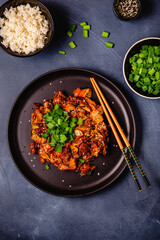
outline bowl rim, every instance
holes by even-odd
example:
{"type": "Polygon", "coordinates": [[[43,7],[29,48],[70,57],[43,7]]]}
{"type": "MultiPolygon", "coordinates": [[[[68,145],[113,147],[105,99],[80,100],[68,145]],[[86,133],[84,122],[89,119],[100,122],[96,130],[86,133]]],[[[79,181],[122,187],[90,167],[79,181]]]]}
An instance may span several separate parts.
{"type": "Polygon", "coordinates": [[[160,99],[160,95],[159,97],[154,96],[156,97],[153,97],[145,96],[139,93],[134,89],[133,89],[129,83],[125,73],[125,67],[126,59],[130,51],[133,47],[139,43],[144,41],[149,40],[155,39],[160,40],[160,37],[146,37],[148,38],[144,38],[139,40],[132,45],[131,46],[126,53],[123,60],[123,67],[122,65],[123,69],[123,76],[127,84],[132,91],[138,95],[144,98],[151,99],[160,99]]]}
{"type": "MultiPolygon", "coordinates": [[[[48,42],[43,48],[39,49],[39,51],[35,52],[36,50],[35,51],[30,53],[27,55],[18,55],[18,53],[11,50],[11,52],[7,50],[9,49],[7,48],[0,43],[0,46],[4,51],[13,56],[21,58],[31,57],[40,53],[48,47],[52,40],[54,32],[54,23],[53,18],[49,10],[48,9],[41,1],[37,0],[32,0],[36,3],[35,4],[37,3],[37,7],[38,6],[41,8],[41,6],[43,7],[45,8],[48,13],[50,17],[49,21],[51,22],[51,34],[50,38],[48,42]],[[40,7],[39,5],[41,5],[40,7]]],[[[12,1],[14,0],[9,0],[7,1],[0,6],[0,10],[3,7],[8,3],[10,3],[10,7],[12,7],[12,1]]],[[[30,3],[26,1],[26,5],[27,3],[31,4],[30,3]]]]}

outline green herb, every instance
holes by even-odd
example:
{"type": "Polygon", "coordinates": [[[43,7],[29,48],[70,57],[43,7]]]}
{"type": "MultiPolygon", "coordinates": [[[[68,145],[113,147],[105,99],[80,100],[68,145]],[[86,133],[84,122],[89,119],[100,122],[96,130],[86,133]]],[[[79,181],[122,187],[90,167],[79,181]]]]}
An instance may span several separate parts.
{"type": "Polygon", "coordinates": [[[69,43],[69,45],[72,49],[76,48],[76,45],[73,41],[69,43]]]}
{"type": "Polygon", "coordinates": [[[83,30],[83,37],[88,37],[89,35],[88,36],[88,31],[87,30],[83,30]]]}
{"type": "Polygon", "coordinates": [[[44,132],[41,136],[44,138],[47,138],[49,135],[49,133],[47,132],[45,134],[44,132]]]}
{"type": "Polygon", "coordinates": [[[71,37],[73,36],[73,32],[71,32],[70,29],[67,33],[68,36],[71,37]]]}
{"type": "Polygon", "coordinates": [[[82,26],[82,27],[87,25],[87,23],[85,22],[83,22],[79,24],[82,26]]]}
{"type": "Polygon", "coordinates": [[[48,171],[50,169],[49,165],[46,165],[45,167],[48,171]]]}
{"type": "Polygon", "coordinates": [[[109,36],[109,32],[107,32],[103,31],[102,36],[103,37],[108,38],[109,36]]]}
{"type": "Polygon", "coordinates": [[[91,28],[91,26],[89,25],[84,25],[83,28],[85,30],[90,30],[91,28]]]}
{"type": "Polygon", "coordinates": [[[155,46],[143,45],[139,53],[134,54],[129,60],[132,69],[130,74],[129,75],[129,81],[133,83],[137,87],[142,89],[142,91],[146,92],[146,91],[150,94],[152,94],[157,95],[160,91],[160,87],[158,82],[160,79],[160,46],[155,46]]]}
{"type": "Polygon", "coordinates": [[[77,122],[78,125],[81,125],[83,123],[83,119],[81,118],[79,118],[77,122]]]}
{"type": "Polygon", "coordinates": [[[114,44],[109,42],[106,42],[106,47],[113,48],[114,44]]]}
{"type": "Polygon", "coordinates": [[[78,119],[75,117],[71,117],[69,116],[67,111],[63,111],[59,106],[57,103],[52,110],[48,113],[44,115],[45,122],[47,123],[48,131],[45,133],[44,133],[40,135],[44,138],[47,138],[47,141],[53,148],[54,146],[57,152],[62,152],[64,144],[68,141],[73,141],[75,137],[74,130],[77,125],[82,124],[83,120],[81,119],[82,118],[78,119]]]}
{"type": "Polygon", "coordinates": [[[82,164],[83,163],[86,161],[83,159],[79,158],[79,160],[82,164]]]}
{"type": "Polygon", "coordinates": [[[91,175],[91,171],[89,171],[88,170],[87,175],[91,175]]]}
{"type": "Polygon", "coordinates": [[[64,51],[60,50],[59,53],[61,55],[65,55],[67,53],[64,51]]]}
{"type": "Polygon", "coordinates": [[[74,25],[72,25],[70,30],[73,32],[76,30],[76,25],[72,24],[74,25]]]}

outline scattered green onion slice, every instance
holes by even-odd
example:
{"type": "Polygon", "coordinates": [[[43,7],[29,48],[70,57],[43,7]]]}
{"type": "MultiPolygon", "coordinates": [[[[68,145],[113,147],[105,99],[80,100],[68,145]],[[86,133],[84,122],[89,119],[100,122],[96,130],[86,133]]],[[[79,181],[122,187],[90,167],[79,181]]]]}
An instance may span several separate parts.
{"type": "Polygon", "coordinates": [[[67,53],[64,51],[60,50],[59,53],[61,55],[65,55],[67,53]]]}
{"type": "Polygon", "coordinates": [[[48,171],[50,169],[49,165],[46,165],[45,167],[48,171]]]}
{"type": "Polygon", "coordinates": [[[114,44],[109,42],[106,42],[106,47],[113,48],[114,44]]]}
{"type": "Polygon", "coordinates": [[[73,32],[76,30],[76,25],[74,24],[72,25],[70,30],[73,32]]]}
{"type": "Polygon", "coordinates": [[[85,22],[83,22],[79,24],[82,26],[82,27],[87,25],[87,23],[85,22]]]}
{"type": "Polygon", "coordinates": [[[68,36],[71,37],[73,36],[73,32],[71,32],[70,29],[67,33],[68,36]]]}
{"type": "Polygon", "coordinates": [[[109,36],[109,32],[103,31],[102,36],[103,37],[108,38],[109,36]]]}
{"type": "Polygon", "coordinates": [[[88,31],[89,30],[83,30],[83,37],[88,37],[89,36],[88,31]]]}
{"type": "Polygon", "coordinates": [[[87,175],[91,175],[91,171],[89,171],[88,170],[87,175]]]}
{"type": "Polygon", "coordinates": [[[91,25],[84,25],[83,28],[85,30],[90,30],[91,29],[91,25]]]}
{"type": "Polygon", "coordinates": [[[83,163],[86,161],[83,159],[79,158],[79,160],[82,164],[83,163]]]}
{"type": "Polygon", "coordinates": [[[83,119],[81,118],[79,118],[77,122],[78,125],[81,125],[83,123],[83,119]]]}
{"type": "Polygon", "coordinates": [[[73,41],[69,43],[69,45],[72,49],[76,48],[76,45],[73,41]]]}

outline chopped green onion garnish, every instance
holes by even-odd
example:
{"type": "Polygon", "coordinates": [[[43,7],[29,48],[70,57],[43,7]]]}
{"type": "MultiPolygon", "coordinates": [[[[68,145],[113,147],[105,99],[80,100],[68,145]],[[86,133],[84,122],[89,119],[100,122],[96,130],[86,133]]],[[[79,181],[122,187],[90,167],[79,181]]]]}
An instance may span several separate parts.
{"type": "Polygon", "coordinates": [[[79,160],[82,164],[83,163],[86,161],[83,159],[79,158],[79,160]]]}
{"type": "Polygon", "coordinates": [[[60,49],[59,54],[64,55],[66,54],[66,52],[61,50],[60,49]]]}
{"type": "Polygon", "coordinates": [[[68,36],[71,37],[73,36],[73,32],[71,32],[70,29],[67,33],[68,36]]]}
{"type": "Polygon", "coordinates": [[[69,45],[72,49],[77,47],[76,46],[76,45],[73,41],[69,43],[69,45]]]}
{"type": "Polygon", "coordinates": [[[88,31],[87,30],[83,30],[83,37],[88,37],[88,31]]]}
{"type": "Polygon", "coordinates": [[[81,118],[79,118],[77,122],[78,125],[81,125],[83,123],[83,119],[81,118]]]}
{"type": "Polygon", "coordinates": [[[45,167],[48,171],[50,169],[49,165],[46,165],[45,167]]]}
{"type": "Polygon", "coordinates": [[[91,26],[89,25],[84,25],[83,28],[85,30],[90,30],[91,28],[91,26]]]}
{"type": "Polygon", "coordinates": [[[102,36],[103,37],[108,38],[109,36],[109,32],[107,32],[103,31],[102,36]]]}
{"type": "Polygon", "coordinates": [[[106,47],[113,48],[114,44],[109,42],[106,42],[106,47]]]}
{"type": "Polygon", "coordinates": [[[82,27],[88,24],[85,22],[83,22],[79,24],[82,26],[82,27]]]}
{"type": "Polygon", "coordinates": [[[156,95],[160,93],[160,83],[158,83],[160,78],[160,46],[151,46],[145,45],[140,49],[139,53],[134,54],[129,60],[129,62],[131,65],[131,71],[129,75],[129,81],[130,81],[135,84],[135,86],[142,89],[142,91],[146,92],[146,90],[149,94],[153,94],[156,95]]]}
{"type": "Polygon", "coordinates": [[[70,30],[73,32],[76,30],[76,25],[72,24],[74,25],[72,25],[70,30]]]}
{"type": "Polygon", "coordinates": [[[49,135],[49,133],[47,132],[45,134],[44,132],[41,136],[44,138],[47,138],[49,135]]]}
{"type": "Polygon", "coordinates": [[[91,175],[91,171],[89,171],[88,170],[87,175],[91,175]]]}
{"type": "Polygon", "coordinates": [[[56,148],[56,152],[62,152],[62,146],[61,145],[57,145],[56,148]]]}

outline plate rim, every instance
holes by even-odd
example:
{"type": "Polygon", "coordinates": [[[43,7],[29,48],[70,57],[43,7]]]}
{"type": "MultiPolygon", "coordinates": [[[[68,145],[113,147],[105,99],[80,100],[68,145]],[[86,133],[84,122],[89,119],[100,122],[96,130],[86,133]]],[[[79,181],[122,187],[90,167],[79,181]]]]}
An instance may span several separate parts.
{"type": "Polygon", "coordinates": [[[76,194],[64,194],[54,193],[46,190],[38,186],[29,179],[22,171],[18,166],[14,158],[10,147],[9,134],[9,129],[10,121],[14,107],[20,97],[27,88],[39,79],[47,75],[57,72],[68,71],[72,71],[72,70],[89,73],[93,75],[93,74],[101,78],[105,81],[109,82],[122,96],[129,109],[133,122],[133,130],[134,134],[133,139],[133,149],[135,148],[136,140],[136,127],[134,115],[131,107],[129,103],[124,95],[115,84],[112,83],[108,78],[101,75],[91,70],[80,68],[71,67],[69,68],[60,68],[46,72],[42,74],[35,78],[30,82],[23,88],[22,89],[13,102],[13,103],[10,109],[7,125],[7,143],[9,151],[12,161],[21,175],[31,184],[35,187],[42,191],[51,195],[54,195],[60,197],[80,197],[87,196],[100,191],[100,190],[104,189],[118,179],[118,178],[126,168],[127,164],[123,158],[123,160],[122,164],[123,164],[121,171],[111,180],[106,184],[105,185],[100,187],[97,189],[92,190],[86,193],[76,194]]]}

